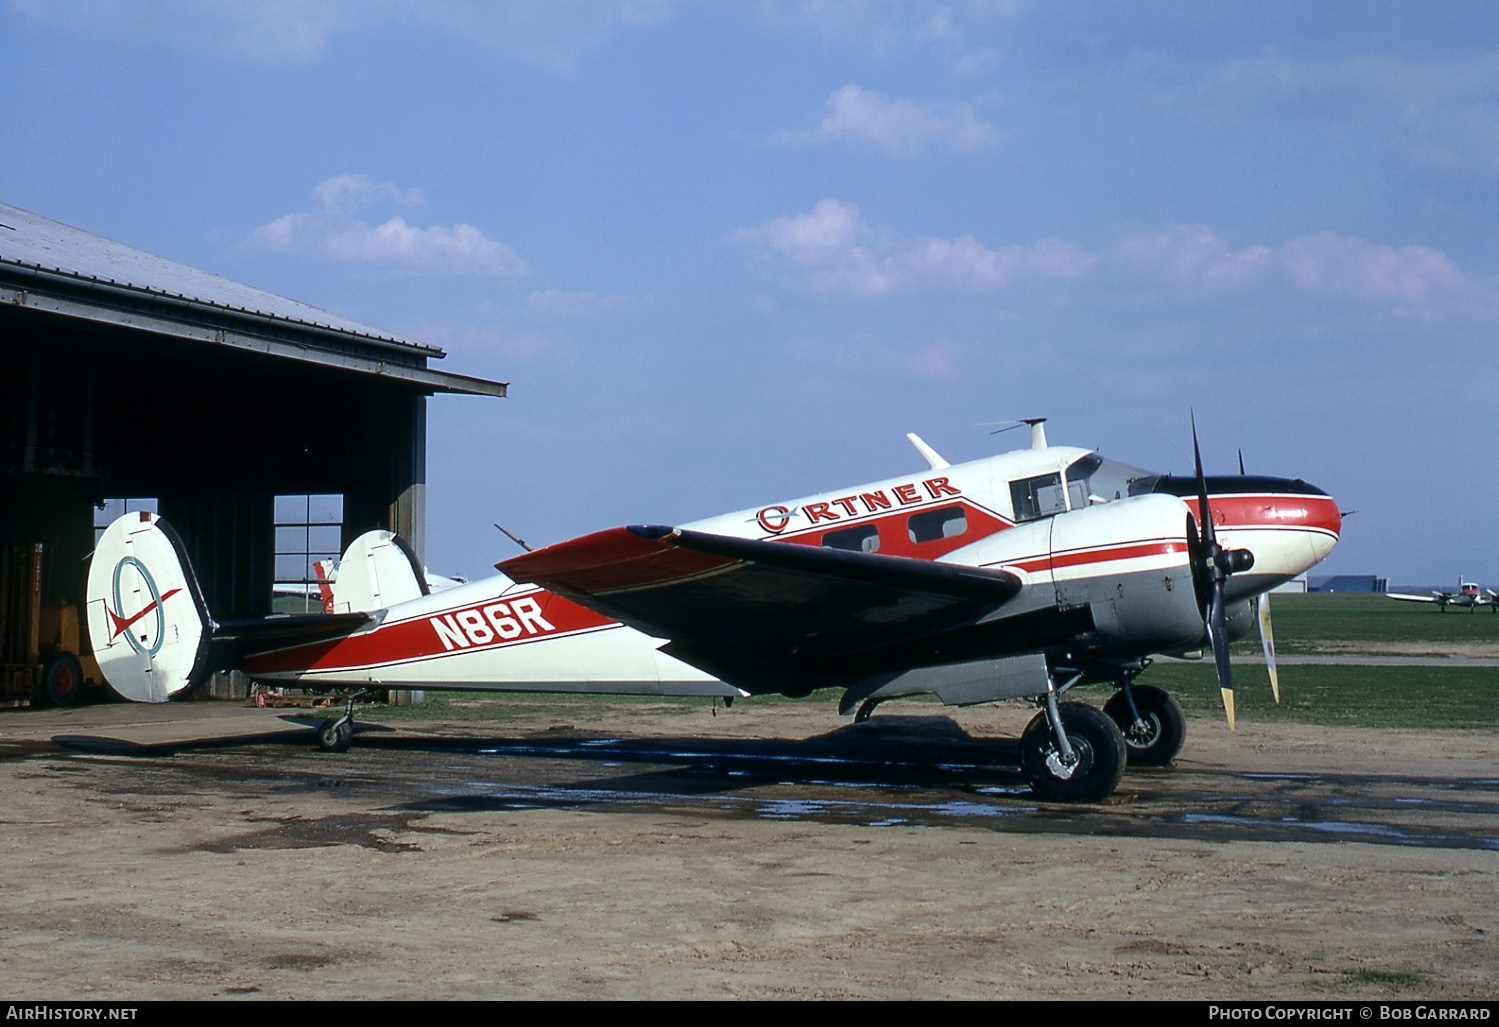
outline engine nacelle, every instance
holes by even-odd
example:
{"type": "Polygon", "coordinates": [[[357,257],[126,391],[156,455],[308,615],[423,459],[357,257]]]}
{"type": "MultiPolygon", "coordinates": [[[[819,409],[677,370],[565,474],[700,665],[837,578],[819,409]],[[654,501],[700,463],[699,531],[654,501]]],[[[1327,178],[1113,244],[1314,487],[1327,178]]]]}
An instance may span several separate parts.
{"type": "Polygon", "coordinates": [[[1186,528],[1187,508],[1178,498],[1159,495],[1148,495],[1057,515],[1051,522],[1051,568],[1058,606],[1065,609],[1086,605],[1090,609],[1103,656],[1128,657],[1192,648],[1203,638],[1203,616],[1195,593],[1186,528]]]}

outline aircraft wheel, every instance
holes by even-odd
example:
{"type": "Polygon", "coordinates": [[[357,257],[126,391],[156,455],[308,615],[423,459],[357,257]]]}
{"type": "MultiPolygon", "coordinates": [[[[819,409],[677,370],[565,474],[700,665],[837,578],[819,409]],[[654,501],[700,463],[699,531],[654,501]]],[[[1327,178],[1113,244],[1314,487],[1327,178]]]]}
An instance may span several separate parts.
{"type": "Polygon", "coordinates": [[[1120,729],[1124,738],[1129,765],[1144,767],[1166,766],[1178,755],[1184,743],[1186,726],[1184,715],[1179,704],[1170,693],[1152,686],[1133,686],[1134,703],[1144,723],[1144,727],[1137,727],[1132,716],[1129,702],[1123,690],[1115,693],[1103,707],[1103,711],[1120,729]]]}
{"type": "Polygon", "coordinates": [[[80,701],[84,684],[83,672],[77,658],[68,653],[60,653],[48,660],[43,669],[38,698],[41,704],[56,706],[70,706],[80,701]]]}
{"type": "Polygon", "coordinates": [[[345,718],[327,719],[319,729],[318,734],[320,748],[324,751],[342,753],[349,749],[352,739],[352,723],[345,718]]]}
{"type": "Polygon", "coordinates": [[[1125,743],[1117,724],[1100,711],[1082,703],[1066,703],[1059,706],[1060,719],[1075,758],[1070,765],[1063,761],[1050,724],[1044,711],[1032,719],[1021,737],[1020,746],[1022,771],[1034,792],[1044,800],[1096,802],[1111,793],[1121,780],[1126,761],[1125,743]]]}

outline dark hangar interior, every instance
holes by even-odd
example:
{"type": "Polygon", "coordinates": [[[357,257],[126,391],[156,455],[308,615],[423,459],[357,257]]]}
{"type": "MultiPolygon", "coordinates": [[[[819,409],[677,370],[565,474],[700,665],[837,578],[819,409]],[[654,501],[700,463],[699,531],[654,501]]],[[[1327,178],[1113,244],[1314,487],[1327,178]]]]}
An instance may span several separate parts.
{"type": "Polygon", "coordinates": [[[83,604],[87,562],[101,518],[139,502],[157,510],[181,534],[216,619],[259,617],[273,611],[273,583],[288,577],[287,557],[316,527],[327,550],[373,528],[393,529],[423,552],[426,398],[442,393],[503,397],[506,384],[431,368],[444,351],[174,262],[0,203],[0,557],[0,693],[16,694],[58,640],[48,611],[83,604]]]}

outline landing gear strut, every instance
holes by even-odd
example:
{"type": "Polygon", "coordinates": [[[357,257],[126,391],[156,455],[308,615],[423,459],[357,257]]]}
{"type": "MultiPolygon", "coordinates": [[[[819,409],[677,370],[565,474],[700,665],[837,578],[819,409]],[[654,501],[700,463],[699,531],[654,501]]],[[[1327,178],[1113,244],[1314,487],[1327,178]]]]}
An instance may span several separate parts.
{"type": "Polygon", "coordinates": [[[351,745],[353,732],[353,706],[355,699],[365,694],[363,690],[347,694],[344,713],[340,717],[326,719],[318,730],[319,747],[326,752],[346,752],[351,745]]]}

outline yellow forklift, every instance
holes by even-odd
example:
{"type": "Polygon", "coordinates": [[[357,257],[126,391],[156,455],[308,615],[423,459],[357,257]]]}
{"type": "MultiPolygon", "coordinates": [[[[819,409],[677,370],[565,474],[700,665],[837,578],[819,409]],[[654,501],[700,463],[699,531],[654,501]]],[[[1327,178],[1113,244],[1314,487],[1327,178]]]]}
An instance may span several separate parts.
{"type": "Polygon", "coordinates": [[[0,699],[30,700],[33,705],[69,706],[83,700],[86,687],[97,688],[103,681],[96,661],[84,651],[79,606],[66,601],[45,602],[48,577],[43,543],[0,546],[0,699]]]}

